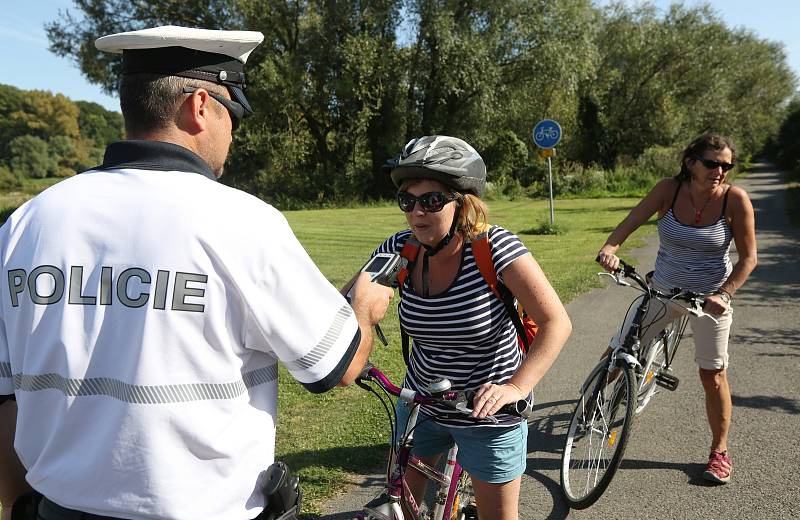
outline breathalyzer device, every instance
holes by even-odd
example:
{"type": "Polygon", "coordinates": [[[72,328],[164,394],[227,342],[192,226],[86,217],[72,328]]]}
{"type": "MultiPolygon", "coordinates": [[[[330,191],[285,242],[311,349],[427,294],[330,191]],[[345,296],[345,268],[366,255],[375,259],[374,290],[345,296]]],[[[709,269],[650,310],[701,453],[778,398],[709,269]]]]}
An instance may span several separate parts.
{"type": "Polygon", "coordinates": [[[369,274],[372,281],[390,287],[395,287],[397,284],[397,274],[407,261],[398,254],[394,253],[377,253],[361,268],[361,272],[365,272],[369,274]]]}
{"type": "MultiPolygon", "coordinates": [[[[397,276],[401,268],[407,264],[407,260],[395,253],[377,253],[361,268],[360,272],[364,272],[370,275],[371,281],[390,287],[397,287],[397,276]]],[[[380,327],[376,324],[375,329],[379,339],[385,346],[389,345],[380,327]]],[[[346,297],[349,303],[351,299],[352,287],[348,292],[346,297]]]]}

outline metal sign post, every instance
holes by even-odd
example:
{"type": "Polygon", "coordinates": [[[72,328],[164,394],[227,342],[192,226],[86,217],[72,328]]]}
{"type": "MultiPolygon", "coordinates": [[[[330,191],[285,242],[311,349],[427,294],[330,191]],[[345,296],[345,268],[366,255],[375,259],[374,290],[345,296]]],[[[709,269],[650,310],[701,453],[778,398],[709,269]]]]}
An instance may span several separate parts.
{"type": "Polygon", "coordinates": [[[550,217],[550,225],[554,226],[554,203],[552,173],[552,164],[551,159],[555,154],[555,146],[560,142],[562,133],[561,127],[556,121],[549,119],[544,119],[535,125],[532,133],[534,142],[539,148],[539,155],[547,158],[549,179],[550,217]]]}

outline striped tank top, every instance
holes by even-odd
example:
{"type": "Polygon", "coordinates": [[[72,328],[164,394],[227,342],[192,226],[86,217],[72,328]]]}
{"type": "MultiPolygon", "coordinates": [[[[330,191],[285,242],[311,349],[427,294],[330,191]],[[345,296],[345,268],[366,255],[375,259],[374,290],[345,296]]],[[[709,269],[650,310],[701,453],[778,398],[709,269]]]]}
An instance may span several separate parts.
{"type": "Polygon", "coordinates": [[[711,293],[718,289],[732,272],[732,265],[729,254],[732,232],[725,219],[725,211],[730,188],[724,195],[722,211],[717,221],[712,224],[700,227],[683,224],[674,216],[674,206],[681,186],[680,182],[670,208],[664,216],[658,220],[658,229],[660,244],[655,265],[654,282],[668,288],[678,288],[703,293],[711,293]]]}
{"type": "MultiPolygon", "coordinates": [[[[406,279],[398,309],[401,325],[413,340],[410,358],[404,385],[427,396],[425,389],[436,378],[449,378],[455,391],[474,390],[488,382],[499,384],[509,381],[523,361],[516,337],[516,330],[502,303],[492,292],[479,271],[470,244],[466,243],[463,248],[461,265],[453,283],[444,292],[424,298],[411,284],[411,275],[406,279]]],[[[492,257],[499,279],[502,279],[502,271],[516,259],[529,252],[516,235],[498,226],[492,226],[488,233],[492,257]]],[[[507,426],[519,423],[521,418],[503,414],[497,414],[498,424],[485,420],[479,421],[453,409],[439,406],[424,406],[423,410],[441,424],[454,427],[483,426],[507,426]]],[[[406,240],[411,236],[410,230],[404,230],[388,238],[375,252],[400,252],[406,240]]]]}

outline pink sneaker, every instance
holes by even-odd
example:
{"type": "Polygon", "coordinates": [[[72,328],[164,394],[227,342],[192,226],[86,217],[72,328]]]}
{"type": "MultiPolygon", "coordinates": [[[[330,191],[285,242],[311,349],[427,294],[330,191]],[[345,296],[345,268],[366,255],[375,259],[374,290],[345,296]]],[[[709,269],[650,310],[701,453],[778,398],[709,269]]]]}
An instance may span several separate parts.
{"type": "Polygon", "coordinates": [[[727,452],[723,453],[713,451],[711,453],[705,470],[702,476],[707,480],[722,484],[728,483],[730,481],[732,470],[732,461],[727,452]]]}

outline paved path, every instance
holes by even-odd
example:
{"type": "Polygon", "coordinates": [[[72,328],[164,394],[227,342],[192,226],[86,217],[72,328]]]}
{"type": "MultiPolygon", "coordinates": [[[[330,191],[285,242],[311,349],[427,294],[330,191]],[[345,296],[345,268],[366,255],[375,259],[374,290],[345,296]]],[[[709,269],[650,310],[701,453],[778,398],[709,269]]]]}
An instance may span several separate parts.
{"type": "MultiPolygon", "coordinates": [[[[630,289],[615,286],[586,293],[567,305],[574,327],[573,335],[550,372],[537,388],[538,418],[530,424],[527,473],[523,476],[519,513],[522,519],[705,518],[713,519],[800,518],[800,376],[800,230],[790,227],[784,209],[784,185],[776,172],[763,165],[740,183],[749,193],[756,209],[759,265],[744,288],[736,295],[729,376],[735,406],[729,444],[734,462],[733,482],[725,486],[709,486],[701,477],[711,438],[705,417],[703,392],[693,360],[693,342],[684,343],[677,357],[675,370],[682,383],[674,393],[664,392],[656,397],[642,416],[637,418],[622,466],[604,496],[591,508],[581,511],[568,509],[560,495],[559,470],[565,432],[579,385],[597,360],[635,293],[630,289]]],[[[346,520],[380,490],[380,476],[376,474],[354,484],[353,491],[332,501],[321,520],[346,520]]],[[[646,246],[631,253],[644,272],[653,265],[657,248],[654,236],[646,246]]]]}

